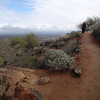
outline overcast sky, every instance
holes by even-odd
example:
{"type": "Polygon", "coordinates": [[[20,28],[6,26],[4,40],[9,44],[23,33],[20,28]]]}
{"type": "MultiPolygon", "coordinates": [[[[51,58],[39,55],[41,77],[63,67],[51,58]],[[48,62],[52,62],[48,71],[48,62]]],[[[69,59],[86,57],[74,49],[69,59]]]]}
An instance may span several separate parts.
{"type": "Polygon", "coordinates": [[[88,17],[96,16],[100,16],[100,0],[0,0],[0,33],[6,31],[4,32],[17,31],[15,30],[19,31],[24,29],[25,31],[26,29],[33,30],[72,30],[76,29],[76,25],[84,21],[88,17]]]}

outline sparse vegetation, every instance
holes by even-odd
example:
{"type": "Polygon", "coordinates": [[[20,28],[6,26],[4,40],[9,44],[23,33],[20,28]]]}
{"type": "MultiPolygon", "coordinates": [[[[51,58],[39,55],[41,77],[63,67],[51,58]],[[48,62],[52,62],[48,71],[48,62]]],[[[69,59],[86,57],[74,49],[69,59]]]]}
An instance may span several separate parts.
{"type": "Polygon", "coordinates": [[[75,53],[78,46],[78,44],[75,40],[75,42],[72,42],[68,44],[68,45],[63,48],[63,51],[69,55],[73,55],[75,53]]]}
{"type": "Polygon", "coordinates": [[[20,66],[30,68],[32,67],[37,68],[41,68],[43,63],[43,58],[42,57],[40,58],[36,56],[32,56],[34,57],[27,58],[22,62],[21,62],[20,66]]]}
{"type": "Polygon", "coordinates": [[[99,25],[96,27],[95,28],[93,31],[93,35],[96,37],[100,38],[100,25],[99,25]]]}
{"type": "MultiPolygon", "coordinates": [[[[46,67],[48,67],[54,70],[57,70],[58,67],[58,70],[62,70],[69,69],[70,67],[71,62],[69,62],[70,61],[72,61],[72,57],[71,59],[68,55],[71,55],[74,51],[77,45],[76,42],[74,41],[75,43],[69,43],[69,39],[71,42],[73,39],[77,40],[75,39],[81,35],[79,34],[81,33],[73,31],[75,32],[71,32],[71,34],[67,36],[67,35],[64,37],[59,38],[57,42],[55,41],[57,40],[53,41],[51,40],[48,47],[42,46],[37,46],[39,43],[34,34],[29,34],[23,37],[15,37],[9,40],[10,39],[6,40],[2,40],[0,45],[2,46],[1,49],[3,48],[4,50],[0,51],[2,52],[0,55],[1,58],[8,61],[11,65],[18,67],[23,67],[32,68],[30,67],[39,68],[44,68],[44,62],[46,65],[46,67]],[[55,43],[57,46],[61,46],[61,48],[57,48],[61,50],[60,51],[55,49],[54,47],[55,51],[54,49],[53,52],[51,48],[51,55],[54,53],[55,53],[56,57],[55,61],[51,62],[51,65],[47,65],[50,63],[45,63],[45,62],[47,59],[44,60],[44,55],[46,59],[47,56],[49,60],[48,53],[45,52],[50,48],[49,46],[55,43]],[[62,49],[64,48],[65,51],[64,52],[60,49],[62,49]],[[7,45],[6,46],[6,47],[2,45],[3,44],[7,45]],[[67,51],[64,47],[64,45],[67,49],[67,51]],[[65,59],[67,59],[67,60],[63,61],[65,59]],[[67,46],[66,44],[67,42],[67,46]],[[46,57],[45,55],[46,53],[46,57]],[[68,61],[67,63],[67,61],[68,59],[68,61]],[[60,58],[61,57],[63,58],[60,58]]],[[[51,57],[53,56],[49,56],[51,57]]]]}
{"type": "Polygon", "coordinates": [[[70,37],[68,38],[73,39],[78,37],[82,34],[79,33],[81,32],[73,31],[70,33],[70,37]]]}
{"type": "Polygon", "coordinates": [[[19,48],[30,49],[32,49],[38,45],[39,45],[39,42],[37,38],[34,34],[29,34],[23,37],[15,37],[11,39],[11,44],[9,44],[13,47],[17,46],[15,47],[19,48]]]}
{"type": "Polygon", "coordinates": [[[75,67],[75,62],[73,58],[69,56],[61,50],[59,50],[51,49],[47,51],[45,56],[44,60],[46,67],[51,69],[54,70],[58,70],[56,71],[62,70],[71,69],[75,67]]]}
{"type": "Polygon", "coordinates": [[[17,52],[12,54],[9,59],[11,64],[14,66],[19,67],[23,67],[32,68],[30,67],[40,68],[40,67],[42,63],[42,57],[39,57],[35,54],[34,56],[34,51],[30,51],[30,52],[23,51],[23,49],[19,49],[17,52]]]}

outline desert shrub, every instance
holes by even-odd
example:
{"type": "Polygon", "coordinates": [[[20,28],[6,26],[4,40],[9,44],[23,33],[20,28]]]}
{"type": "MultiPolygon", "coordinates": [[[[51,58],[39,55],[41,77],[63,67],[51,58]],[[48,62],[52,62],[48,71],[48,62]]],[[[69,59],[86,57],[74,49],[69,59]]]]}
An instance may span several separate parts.
{"type": "Polygon", "coordinates": [[[1,57],[0,59],[0,65],[1,67],[4,63],[4,61],[1,57]]]}
{"type": "Polygon", "coordinates": [[[0,41],[0,57],[7,60],[9,59],[11,52],[12,54],[12,49],[9,45],[10,43],[9,39],[3,39],[1,40],[0,41]]]}
{"type": "Polygon", "coordinates": [[[98,27],[97,25],[93,31],[93,35],[96,37],[100,38],[100,25],[98,25],[98,27]]]}
{"type": "Polygon", "coordinates": [[[56,49],[51,49],[47,51],[45,56],[44,61],[47,69],[48,68],[49,68],[53,70],[58,70],[56,71],[62,70],[71,69],[75,67],[75,62],[73,58],[69,56],[61,50],[56,50],[58,49],[54,50],[56,49]]]}
{"type": "Polygon", "coordinates": [[[70,38],[69,36],[70,39],[76,38],[80,36],[80,32],[74,31],[73,30],[70,34],[70,38]]]}
{"type": "Polygon", "coordinates": [[[13,37],[11,40],[11,44],[9,44],[13,47],[17,45],[22,46],[20,47],[24,47],[26,45],[26,41],[23,41],[25,40],[21,37],[13,37]]]}
{"type": "MultiPolygon", "coordinates": [[[[92,17],[90,17],[85,20],[87,21],[85,21],[87,26],[86,27],[87,30],[94,30],[94,28],[100,24],[100,17],[96,16],[92,17]]],[[[80,29],[82,29],[82,25],[83,23],[79,24],[76,26],[80,29]]]]}
{"type": "Polygon", "coordinates": [[[24,47],[20,46],[23,44],[24,46],[24,42],[22,42],[22,37],[20,37],[16,38],[18,37],[10,39],[14,42],[11,42],[15,44],[12,44],[12,48],[10,45],[10,40],[5,40],[7,39],[0,40],[0,65],[4,64],[3,63],[3,59],[6,59],[4,60],[8,61],[7,65],[10,64],[13,66],[20,67],[37,67],[37,68],[41,65],[42,59],[41,57],[41,59],[37,57],[33,56],[36,55],[34,51],[34,49],[28,49],[27,52],[24,48],[23,50],[24,47]],[[15,41],[17,41],[18,40],[17,44],[15,41]]]}
{"type": "Polygon", "coordinates": [[[63,51],[69,55],[73,55],[73,53],[75,53],[78,46],[78,43],[77,42],[74,42],[70,43],[66,46],[63,48],[63,51]]]}
{"type": "Polygon", "coordinates": [[[43,60],[42,56],[41,58],[37,56],[33,56],[30,54],[29,53],[20,51],[18,54],[18,55],[17,57],[15,53],[10,60],[10,62],[11,62],[13,66],[20,67],[25,67],[29,68],[33,67],[36,68],[40,68],[42,65],[43,60]]]}
{"type": "Polygon", "coordinates": [[[26,43],[25,46],[27,49],[30,49],[35,47],[39,45],[39,42],[37,38],[34,34],[29,34],[27,35],[23,38],[26,43]]]}
{"type": "Polygon", "coordinates": [[[29,49],[33,48],[39,44],[39,42],[37,38],[34,34],[29,34],[23,37],[16,37],[12,38],[10,42],[12,43],[10,45],[13,47],[17,46],[15,47],[20,48],[29,49]]]}
{"type": "Polygon", "coordinates": [[[87,21],[87,30],[92,30],[97,26],[100,24],[100,17],[99,17],[93,16],[95,17],[87,18],[86,23],[87,21]]]}
{"type": "Polygon", "coordinates": [[[27,58],[22,62],[21,62],[20,66],[30,68],[32,67],[37,68],[41,68],[43,63],[43,58],[42,57],[40,58],[36,56],[28,58],[27,58]]]}

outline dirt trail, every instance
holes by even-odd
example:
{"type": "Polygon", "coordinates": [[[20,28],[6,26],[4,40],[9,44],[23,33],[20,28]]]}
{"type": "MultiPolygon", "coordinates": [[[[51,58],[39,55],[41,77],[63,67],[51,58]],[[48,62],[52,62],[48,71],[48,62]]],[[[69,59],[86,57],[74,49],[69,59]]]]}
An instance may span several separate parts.
{"type": "Polygon", "coordinates": [[[86,32],[82,37],[81,41],[82,43],[81,47],[86,49],[84,50],[83,50],[81,54],[80,65],[81,66],[84,68],[84,72],[82,78],[81,86],[83,87],[83,91],[79,91],[79,93],[82,98],[81,100],[99,100],[100,98],[100,76],[99,78],[100,74],[100,46],[99,46],[96,44],[95,44],[91,35],[91,32],[86,32]]]}
{"type": "Polygon", "coordinates": [[[42,93],[43,99],[44,100],[100,100],[100,47],[98,46],[94,43],[91,35],[89,31],[82,36],[81,41],[82,43],[81,48],[85,48],[80,54],[80,61],[78,63],[79,68],[80,66],[84,68],[82,75],[80,78],[76,78],[71,76],[70,72],[54,73],[49,71],[37,70],[36,69],[36,73],[39,77],[43,76],[47,76],[51,78],[52,83],[43,86],[39,86],[35,85],[34,87],[42,93]]]}

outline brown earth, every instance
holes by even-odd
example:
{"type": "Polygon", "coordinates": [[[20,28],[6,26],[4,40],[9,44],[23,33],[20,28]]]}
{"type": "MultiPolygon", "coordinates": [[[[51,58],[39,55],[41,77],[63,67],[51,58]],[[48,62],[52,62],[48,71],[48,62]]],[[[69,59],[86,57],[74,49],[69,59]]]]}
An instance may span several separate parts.
{"type": "MultiPolygon", "coordinates": [[[[41,100],[99,100],[100,98],[100,62],[100,48],[99,46],[95,44],[93,40],[90,32],[87,32],[81,36],[81,43],[80,48],[84,48],[78,56],[77,68],[78,67],[82,67],[83,69],[84,67],[83,72],[80,78],[76,77],[73,77],[72,73],[70,71],[68,72],[63,72],[57,73],[59,72],[54,72],[46,70],[33,69],[19,68],[11,68],[11,70],[15,70],[21,72],[20,74],[21,76],[21,73],[25,75],[25,77],[24,79],[19,81],[19,82],[16,81],[17,85],[16,83],[17,86],[22,86],[25,90],[26,91],[21,94],[26,93],[27,93],[27,90],[32,89],[30,90],[35,90],[39,91],[42,95],[43,99],[41,100]],[[37,85],[37,81],[42,77],[49,77],[51,80],[51,82],[45,85],[37,85]]],[[[18,99],[21,100],[31,100],[30,96],[29,98],[27,99],[18,99]]],[[[11,76],[14,78],[15,78],[15,74],[11,76]]],[[[18,74],[16,77],[18,76],[19,78],[18,74]]],[[[27,95],[31,96],[29,94],[27,95]]],[[[20,93],[19,95],[21,95],[20,93]]],[[[15,96],[16,98],[16,95],[15,96]]]]}

